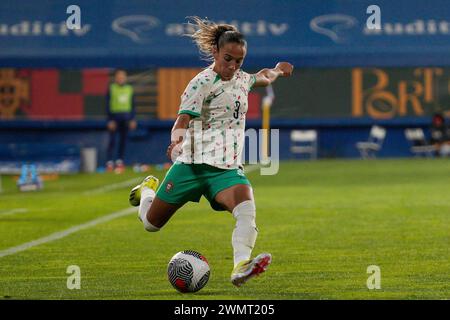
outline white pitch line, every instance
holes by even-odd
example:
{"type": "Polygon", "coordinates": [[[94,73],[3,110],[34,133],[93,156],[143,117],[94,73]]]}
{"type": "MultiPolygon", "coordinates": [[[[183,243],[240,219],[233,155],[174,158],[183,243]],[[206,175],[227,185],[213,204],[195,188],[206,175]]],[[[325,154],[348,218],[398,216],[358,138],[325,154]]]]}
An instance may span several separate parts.
{"type": "MultiPolygon", "coordinates": [[[[128,215],[134,212],[136,212],[136,208],[129,208],[95,219],[83,224],[75,226],[63,231],[54,233],[48,236],[22,244],[21,245],[0,251],[0,258],[14,254],[42,244],[48,243],[65,237],[73,233],[77,232],[81,230],[87,229],[102,223],[110,221],[114,219],[128,215]]],[[[128,186],[131,184],[141,181],[140,177],[133,179],[118,183],[87,191],[84,194],[100,193],[124,187],[128,186]]],[[[260,167],[256,165],[247,167],[246,172],[251,172],[256,170],[260,167]]],[[[17,208],[12,210],[18,210],[17,208]]]]}
{"type": "Polygon", "coordinates": [[[0,251],[0,258],[18,253],[39,245],[48,243],[65,237],[73,233],[96,226],[96,225],[110,221],[114,219],[122,217],[130,214],[136,212],[136,208],[128,208],[123,210],[112,213],[90,221],[89,222],[72,227],[66,230],[54,233],[42,238],[25,243],[18,246],[12,247],[5,250],[0,251]]]}
{"type": "Polygon", "coordinates": [[[28,209],[24,208],[15,208],[17,209],[13,209],[5,211],[0,211],[0,216],[13,215],[11,214],[19,213],[23,213],[28,212],[28,209]]]}
{"type": "Polygon", "coordinates": [[[113,184],[108,185],[101,187],[85,191],[82,195],[87,195],[98,194],[113,190],[132,186],[137,183],[142,181],[142,178],[135,178],[129,180],[113,184]]]}

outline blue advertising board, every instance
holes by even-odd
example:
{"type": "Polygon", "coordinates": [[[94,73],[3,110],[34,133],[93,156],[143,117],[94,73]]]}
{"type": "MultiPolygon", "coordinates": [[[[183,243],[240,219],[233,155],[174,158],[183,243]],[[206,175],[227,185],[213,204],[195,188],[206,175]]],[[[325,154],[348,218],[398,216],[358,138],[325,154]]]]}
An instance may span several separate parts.
{"type": "Polygon", "coordinates": [[[251,68],[270,66],[280,60],[287,60],[300,67],[369,66],[439,66],[450,65],[450,2],[446,0],[382,0],[376,1],[379,11],[367,10],[375,2],[366,0],[312,0],[296,1],[282,0],[210,1],[192,0],[188,1],[136,0],[123,1],[115,0],[52,0],[44,1],[22,0],[1,0],[0,5],[0,67],[12,66],[17,67],[155,67],[204,66],[197,49],[190,39],[184,35],[193,32],[193,27],[187,23],[189,16],[207,17],[211,21],[234,24],[246,35],[249,48],[245,66],[251,68]],[[67,21],[72,21],[74,11],[67,10],[69,6],[76,4],[80,10],[79,29],[68,29],[67,21]]]}

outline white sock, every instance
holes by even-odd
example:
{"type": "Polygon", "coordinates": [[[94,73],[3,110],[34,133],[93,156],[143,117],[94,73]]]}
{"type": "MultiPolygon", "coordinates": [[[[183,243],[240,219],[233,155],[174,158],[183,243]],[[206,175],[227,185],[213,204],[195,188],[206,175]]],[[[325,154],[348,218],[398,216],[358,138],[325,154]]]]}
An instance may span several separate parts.
{"type": "Polygon", "coordinates": [[[148,221],[147,217],[147,213],[150,208],[152,203],[155,196],[155,191],[149,188],[145,187],[143,187],[141,191],[141,198],[139,208],[139,216],[144,225],[145,229],[150,232],[155,232],[160,230],[161,229],[154,226],[148,221]]]}
{"type": "Polygon", "coordinates": [[[232,244],[234,252],[234,267],[240,262],[244,260],[250,259],[252,251],[256,241],[258,231],[256,227],[255,216],[256,218],[256,208],[253,200],[248,200],[241,203],[235,207],[232,213],[236,221],[236,225],[232,235],[232,244]]]}

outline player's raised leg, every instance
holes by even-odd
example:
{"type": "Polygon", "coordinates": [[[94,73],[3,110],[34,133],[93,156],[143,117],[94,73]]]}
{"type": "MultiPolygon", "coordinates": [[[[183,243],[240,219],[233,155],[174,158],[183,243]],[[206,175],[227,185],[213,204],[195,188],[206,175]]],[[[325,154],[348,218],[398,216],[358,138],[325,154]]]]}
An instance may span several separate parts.
{"type": "Polygon", "coordinates": [[[249,185],[241,184],[237,184],[218,193],[215,200],[231,212],[236,220],[236,225],[232,235],[232,243],[234,254],[234,268],[231,275],[231,281],[235,286],[240,286],[251,278],[264,272],[272,261],[272,256],[268,253],[262,253],[252,260],[250,257],[256,241],[258,230],[256,226],[256,209],[253,197],[252,189],[249,185]]]}
{"type": "Polygon", "coordinates": [[[150,232],[155,232],[160,230],[170,218],[182,205],[176,205],[170,204],[160,199],[156,195],[156,191],[159,185],[159,180],[153,176],[147,176],[141,184],[133,188],[130,193],[129,200],[130,204],[134,206],[139,206],[138,215],[139,219],[143,222],[145,229],[150,232]]]}

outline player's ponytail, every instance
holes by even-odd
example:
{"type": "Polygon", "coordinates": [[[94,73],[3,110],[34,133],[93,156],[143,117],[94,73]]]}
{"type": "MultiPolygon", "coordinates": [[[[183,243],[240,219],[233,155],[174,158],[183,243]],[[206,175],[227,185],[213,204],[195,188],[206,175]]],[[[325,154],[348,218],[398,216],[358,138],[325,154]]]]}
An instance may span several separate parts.
{"type": "Polygon", "coordinates": [[[237,43],[246,46],[246,42],[242,33],[241,34],[235,26],[227,24],[216,24],[210,21],[202,19],[198,17],[191,17],[197,30],[194,34],[189,35],[197,45],[200,51],[205,57],[208,60],[213,60],[212,53],[213,48],[220,49],[225,44],[231,42],[237,43]]]}

